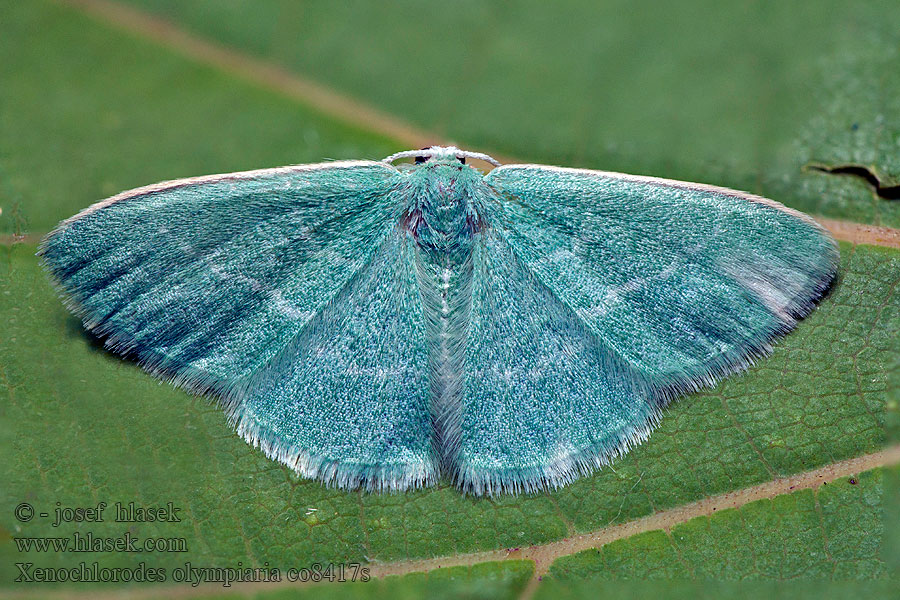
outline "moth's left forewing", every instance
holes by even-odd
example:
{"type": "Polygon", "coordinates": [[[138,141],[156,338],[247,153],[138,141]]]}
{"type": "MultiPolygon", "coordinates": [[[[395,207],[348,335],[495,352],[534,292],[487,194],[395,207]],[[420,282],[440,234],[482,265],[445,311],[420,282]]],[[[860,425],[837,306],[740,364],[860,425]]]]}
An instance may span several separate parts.
{"type": "Polygon", "coordinates": [[[503,200],[496,204],[493,215],[524,262],[576,309],[603,336],[614,339],[626,357],[659,374],[720,375],[764,350],[772,337],[793,327],[795,320],[807,314],[835,277],[838,255],[835,241],[810,217],[762,197],[714,186],[605,172],[530,165],[509,165],[494,170],[485,178],[503,200]],[[683,342],[684,348],[676,348],[680,363],[667,364],[652,353],[670,350],[673,342],[683,342]]]}
{"type": "MultiPolygon", "coordinates": [[[[704,387],[739,369],[770,350],[771,343],[810,311],[834,279],[838,256],[835,242],[813,219],[769,199],[713,186],[604,172],[531,165],[507,165],[493,170],[484,180],[496,193],[486,204],[484,219],[490,231],[480,250],[485,264],[504,265],[506,281],[528,282],[518,295],[534,303],[528,310],[515,312],[518,326],[501,317],[500,331],[528,332],[531,340],[543,340],[534,348],[523,340],[508,340],[507,345],[524,344],[519,352],[479,352],[479,370],[497,381],[471,387],[471,406],[485,441],[492,426],[500,436],[519,411],[531,421],[537,418],[535,400],[516,391],[534,388],[534,378],[547,369],[523,370],[521,355],[547,365],[565,364],[573,348],[570,338],[578,331],[586,352],[596,352],[596,373],[592,379],[573,366],[557,372],[557,381],[543,381],[547,394],[557,399],[547,405],[574,406],[585,423],[619,423],[615,431],[595,430],[592,442],[549,416],[544,420],[557,451],[540,454],[526,436],[508,436],[507,445],[524,444],[520,451],[504,446],[503,476],[482,483],[475,474],[469,484],[525,489],[556,485],[591,465],[601,464],[643,438],[660,416],[660,409],[679,393],[704,387]],[[591,386],[593,381],[626,382],[630,391],[607,400],[591,386]],[[504,405],[504,418],[490,418],[476,407],[490,389],[492,401],[504,405]],[[514,465],[514,456],[530,456],[530,464],[514,465]]],[[[491,299],[505,296],[486,292],[484,301],[475,296],[472,313],[491,312],[491,299]]],[[[487,328],[491,314],[482,315],[479,327],[487,328]]],[[[496,267],[482,271],[485,278],[502,271],[496,267]]],[[[481,449],[469,448],[469,455],[477,456],[481,449]]]]}
{"type": "Polygon", "coordinates": [[[340,282],[360,266],[372,241],[390,228],[393,207],[388,196],[396,170],[369,160],[284,167],[174,180],[127,191],[93,205],[62,223],[44,239],[39,253],[70,307],[84,319],[85,325],[121,352],[135,352],[148,368],[165,375],[201,389],[210,384],[227,388],[276,347],[290,331],[310,318],[340,287],[340,282]]]}

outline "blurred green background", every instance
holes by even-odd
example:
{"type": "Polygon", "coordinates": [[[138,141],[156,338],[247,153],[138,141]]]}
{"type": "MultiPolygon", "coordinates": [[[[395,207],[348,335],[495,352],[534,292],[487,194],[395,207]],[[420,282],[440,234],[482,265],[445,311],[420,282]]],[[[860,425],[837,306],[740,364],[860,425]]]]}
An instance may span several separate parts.
{"type": "MultiPolygon", "coordinates": [[[[900,174],[900,46],[900,10],[895,2],[656,2],[486,2],[420,3],[132,0],[127,3],[207,39],[278,65],[433,133],[436,139],[528,161],[616,170],[714,183],[762,193],[813,214],[893,226],[900,226],[900,203],[881,202],[864,183],[803,170],[808,163],[865,165],[890,182],[900,174]]],[[[333,158],[379,157],[403,144],[332,121],[295,102],[257,88],[85,16],[78,2],[47,3],[4,2],[0,101],[2,105],[3,230],[10,232],[17,217],[32,231],[42,232],[84,205],[124,188],[165,178],[333,158]],[[15,201],[23,208],[10,215],[15,201]]],[[[104,12],[103,4],[86,2],[91,9],[104,12]]]]}
{"type": "MultiPolygon", "coordinates": [[[[892,1],[619,2],[312,2],[231,0],[0,1],[0,377],[4,479],[0,512],[0,584],[15,589],[16,561],[63,567],[88,559],[119,566],[136,564],[136,557],[113,553],[84,556],[20,553],[13,536],[70,534],[74,530],[15,521],[10,509],[18,503],[88,505],[99,501],[178,502],[190,518],[178,525],[139,524],[133,534],[186,536],[191,549],[187,559],[199,564],[302,566],[318,562],[389,562],[550,542],[766,481],[879,451],[894,442],[884,430],[897,406],[900,255],[895,248],[843,245],[842,280],[830,298],[768,358],[744,375],[676,404],[652,439],[614,466],[553,494],[488,501],[462,497],[451,487],[391,496],[350,495],[298,479],[236,438],[218,408],[153,380],[132,364],[108,355],[62,307],[33,258],[36,240],[60,220],[122,189],[180,177],[341,158],[381,158],[422,137],[517,160],[612,170],[723,185],[762,194],[819,217],[900,228],[900,202],[880,198],[864,180],[811,170],[810,165],[860,165],[889,186],[900,182],[900,4],[892,1]],[[275,72],[274,81],[247,74],[244,59],[275,72]],[[339,99],[331,106],[310,90],[309,83],[339,99]],[[355,116],[337,105],[364,107],[355,116]]],[[[877,469],[827,492],[800,492],[682,526],[681,535],[660,531],[614,543],[601,553],[561,558],[537,594],[558,595],[569,580],[668,578],[889,580],[900,553],[884,553],[882,471],[877,469]]],[[[516,597],[529,585],[529,563],[493,563],[327,593],[384,596],[431,594],[516,597]]],[[[120,536],[114,523],[75,530],[120,536]]],[[[168,569],[184,562],[185,556],[153,556],[168,569]]],[[[593,583],[566,591],[576,597],[593,583]]]]}

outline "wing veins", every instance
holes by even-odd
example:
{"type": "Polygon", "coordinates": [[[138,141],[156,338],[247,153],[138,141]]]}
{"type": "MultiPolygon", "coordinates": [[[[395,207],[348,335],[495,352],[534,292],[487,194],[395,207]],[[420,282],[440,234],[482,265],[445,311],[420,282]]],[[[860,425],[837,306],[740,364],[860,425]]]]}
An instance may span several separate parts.
{"type": "Polygon", "coordinates": [[[629,366],[632,371],[639,373],[630,366],[637,361],[631,359],[613,344],[582,319],[576,310],[567,302],[548,284],[535,271],[528,267],[516,250],[499,228],[493,228],[514,257],[518,266],[530,275],[543,288],[572,315],[574,319],[590,338],[595,341],[599,347],[607,350],[621,363],[629,366]]]}
{"type": "Polygon", "coordinates": [[[271,356],[262,360],[252,368],[247,370],[247,374],[242,379],[245,384],[243,389],[247,390],[253,387],[253,380],[279,360],[285,360],[285,354],[292,351],[297,345],[298,340],[308,331],[310,324],[321,318],[324,312],[334,306],[335,300],[343,295],[355,285],[362,273],[368,269],[378,254],[388,242],[391,235],[397,232],[396,226],[387,229],[373,246],[371,252],[341,287],[337,290],[324,302],[320,306],[286,342],[278,351],[271,356]]]}

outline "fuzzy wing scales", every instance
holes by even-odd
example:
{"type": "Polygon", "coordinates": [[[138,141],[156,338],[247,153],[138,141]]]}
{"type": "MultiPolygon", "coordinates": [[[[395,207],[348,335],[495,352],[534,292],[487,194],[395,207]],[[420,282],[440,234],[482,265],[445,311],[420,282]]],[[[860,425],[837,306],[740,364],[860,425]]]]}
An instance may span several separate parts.
{"type": "Polygon", "coordinates": [[[333,166],[267,171],[243,178],[240,174],[199,181],[175,182],[126,193],[91,208],[65,222],[45,240],[39,253],[72,307],[83,319],[86,327],[105,339],[114,350],[135,355],[147,368],[199,391],[212,389],[223,394],[291,339],[297,330],[319,310],[371,256],[373,244],[391,227],[390,189],[393,171],[375,163],[338,163],[333,166]]]}
{"type": "Polygon", "coordinates": [[[772,339],[792,329],[827,289],[835,276],[838,256],[834,240],[809,218],[771,201],[733,191],[694,184],[570,169],[514,165],[494,170],[487,179],[504,198],[493,206],[494,220],[523,263],[597,335],[631,364],[663,387],[693,388],[744,367],[753,356],[766,352],[772,339]]]}
{"type": "Polygon", "coordinates": [[[560,486],[606,463],[646,436],[658,413],[649,382],[593,334],[569,307],[552,293],[516,256],[511,245],[493,228],[485,229],[475,248],[471,319],[467,340],[467,368],[461,395],[459,445],[452,453],[455,479],[461,488],[479,495],[531,491],[560,486]]]}
{"type": "Polygon", "coordinates": [[[73,309],[114,350],[134,356],[148,370],[194,391],[217,394],[247,440],[262,445],[267,453],[306,475],[348,487],[399,488],[428,482],[434,477],[425,395],[427,366],[417,349],[421,333],[413,316],[410,279],[398,230],[397,171],[380,163],[357,161],[302,166],[170,182],[121,194],[62,223],[42,244],[41,256],[73,309]]]}
{"type": "Polygon", "coordinates": [[[238,430],[252,443],[258,444],[271,457],[284,462],[306,477],[315,478],[349,489],[400,490],[432,484],[438,476],[438,462],[432,442],[425,322],[418,291],[411,237],[397,229],[381,243],[370,261],[349,281],[345,288],[314,317],[280,353],[254,374],[238,408],[238,430]]]}
{"type": "Polygon", "coordinates": [[[587,171],[513,165],[496,169],[485,179],[498,195],[485,205],[486,228],[476,252],[476,270],[468,351],[469,365],[461,415],[461,442],[456,454],[456,477],[463,487],[484,494],[559,486],[624,452],[646,437],[660,417],[662,408],[677,394],[704,386],[749,364],[753,357],[766,353],[772,340],[790,330],[828,288],[836,273],[837,253],[833,240],[809,219],[769,201],[718,188],[587,171]]]}

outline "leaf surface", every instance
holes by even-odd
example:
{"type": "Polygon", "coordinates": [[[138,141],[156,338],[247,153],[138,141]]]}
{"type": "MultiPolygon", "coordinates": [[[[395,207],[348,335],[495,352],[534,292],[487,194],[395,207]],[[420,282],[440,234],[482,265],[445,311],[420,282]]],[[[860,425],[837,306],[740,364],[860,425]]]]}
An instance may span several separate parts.
{"type": "MultiPolygon", "coordinates": [[[[183,564],[306,567],[316,562],[392,562],[546,543],[640,518],[651,513],[879,450],[891,443],[884,425],[896,413],[900,349],[900,252],[890,248],[842,245],[840,282],[814,313],[749,372],[675,403],[649,441],[608,468],[551,494],[490,499],[467,498],[448,485],[409,494],[350,494],[298,478],[240,440],[216,406],[159,383],[131,363],[108,354],[61,305],[27,244],[0,245],[0,427],[4,484],[0,491],[0,584],[10,587],[22,560],[49,567],[97,561],[106,566],[133,566],[143,558],[124,553],[19,552],[12,537],[93,535],[184,538],[188,552],[153,554],[152,564],[172,570],[183,564]],[[109,504],[103,523],[20,522],[11,509],[23,501],[51,514],[58,507],[109,504]],[[116,523],[114,502],[178,506],[180,523],[116,523]]],[[[691,179],[762,192],[804,210],[864,222],[898,225],[895,204],[877,201],[860,181],[800,171],[805,161],[871,161],[888,177],[897,173],[889,141],[897,136],[896,78],[861,79],[892,56],[884,44],[898,11],[876,18],[878,5],[865,5],[854,14],[823,8],[810,15],[811,34],[794,29],[782,9],[716,9],[732,25],[746,18],[750,32],[733,43],[716,30],[669,50],[646,48],[619,66],[602,62],[603,49],[635,41],[604,26],[578,32],[600,44],[589,61],[576,52],[576,35],[546,19],[540,6],[495,14],[481,5],[444,16],[460,20],[460,27],[408,28],[422,39],[408,39],[407,82],[387,73],[398,61],[376,25],[364,36],[341,35],[340,18],[362,18],[351,12],[296,19],[288,5],[267,4],[253,10],[221,8],[201,29],[189,3],[177,11],[160,0],[153,6],[210,37],[290,66],[479,149],[497,149],[527,158],[691,179]],[[464,37],[466,52],[489,57],[478,63],[436,52],[430,64],[412,51],[436,35],[438,49],[451,34],[464,37]],[[781,104],[780,96],[802,97],[809,86],[814,94],[834,94],[834,103],[781,104]],[[472,98],[453,96],[447,73],[456,73],[472,98]],[[634,93],[652,84],[669,90],[669,100],[634,93]],[[849,134],[842,129],[858,110],[872,116],[849,134]],[[596,63],[606,69],[596,81],[574,77],[596,63]],[[828,65],[845,49],[849,67],[833,71],[828,65]],[[775,73],[761,92],[752,87],[760,72],[775,73]],[[772,30],[744,51],[738,45],[767,27],[772,30]],[[373,74],[370,88],[355,82],[355,69],[373,74]],[[323,63],[314,70],[295,56],[306,53],[323,63]],[[522,87],[540,73],[547,90],[522,87]],[[576,97],[598,99],[588,107],[565,104],[576,97]],[[334,38],[293,27],[330,29],[334,38]],[[252,45],[270,34],[273,48],[252,45]],[[529,75],[501,66],[526,64],[529,75]],[[353,56],[367,56],[362,66],[349,67],[353,56]],[[769,66],[752,64],[752,56],[768,57],[769,66]],[[678,67],[688,83],[667,72],[678,67]]],[[[176,177],[334,158],[378,158],[400,148],[399,143],[325,116],[296,102],[85,16],[71,7],[41,1],[0,5],[0,89],[0,233],[43,232],[88,204],[122,189],[176,177]]],[[[674,548],[692,552],[697,574],[723,575],[703,527],[685,525],[691,544],[661,546],[655,567],[664,573],[674,548]]],[[[873,527],[865,544],[844,548],[841,576],[866,578],[888,572],[870,550],[882,537],[873,527]]],[[[737,511],[743,517],[779,510],[817,543],[807,526],[822,492],[772,500],[768,508],[737,511]]],[[[775,556],[789,546],[777,519],[759,518],[758,552],[775,556]]],[[[674,15],[637,13],[631,27],[660,35],[674,15]]],[[[796,572],[772,559],[772,570],[730,568],[735,577],[786,576],[796,572]]],[[[862,513],[853,498],[833,504],[837,526],[862,513]]],[[[749,535],[744,521],[721,522],[722,535],[749,535]]],[[[521,572],[515,571],[501,593],[520,591],[521,572]]],[[[646,538],[621,542],[633,557],[646,538]]],[[[706,9],[689,11],[702,25],[706,9]]],[[[374,23],[382,16],[357,9],[374,23]]],[[[878,486],[873,478],[853,492],[878,486]]]]}

